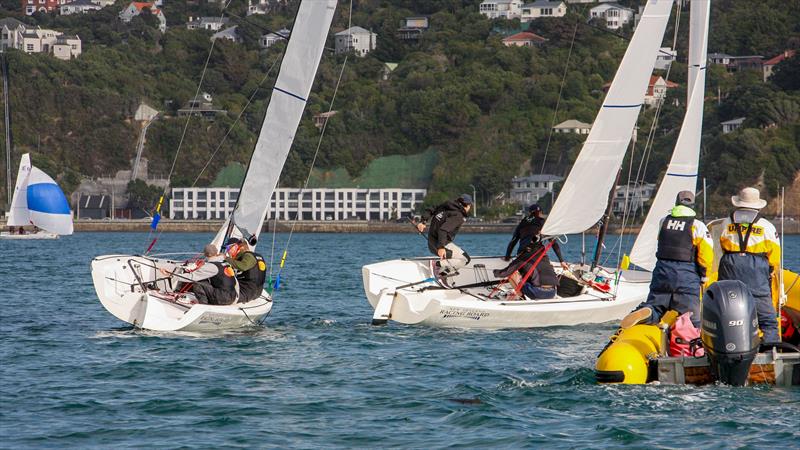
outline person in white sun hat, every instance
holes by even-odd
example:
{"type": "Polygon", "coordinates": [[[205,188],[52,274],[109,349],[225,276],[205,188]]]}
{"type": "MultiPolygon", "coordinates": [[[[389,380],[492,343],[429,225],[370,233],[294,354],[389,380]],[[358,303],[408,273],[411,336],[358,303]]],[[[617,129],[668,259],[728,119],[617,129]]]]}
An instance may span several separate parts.
{"type": "Polygon", "coordinates": [[[776,310],[773,304],[771,292],[771,276],[777,276],[780,267],[781,251],[779,237],[773,224],[760,216],[759,211],[768,203],[760,197],[759,189],[748,187],[731,197],[732,205],[737,208],[724,220],[720,243],[723,253],[719,265],[718,280],[739,280],[748,286],[756,302],[759,326],[764,335],[764,342],[779,342],[776,310]]]}

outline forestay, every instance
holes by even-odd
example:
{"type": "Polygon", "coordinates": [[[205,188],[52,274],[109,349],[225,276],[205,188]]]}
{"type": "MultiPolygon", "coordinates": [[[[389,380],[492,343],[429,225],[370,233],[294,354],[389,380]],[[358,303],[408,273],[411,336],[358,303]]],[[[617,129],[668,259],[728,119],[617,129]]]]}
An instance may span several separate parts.
{"type": "Polygon", "coordinates": [[[686,112],[670,163],[644,223],[638,235],[631,252],[631,261],[638,266],[648,270],[653,270],[656,263],[657,238],[661,219],[666,216],[674,204],[678,192],[685,190],[695,192],[698,170],[701,139],[704,101],[708,30],[709,24],[709,0],[693,0],[690,9],[689,84],[692,88],[688,98],[686,112]]]}
{"type": "Polygon", "coordinates": [[[613,80],[596,120],[545,224],[542,233],[549,236],[582,232],[595,225],[604,213],[612,187],[632,136],[633,130],[647,90],[649,81],[670,14],[673,0],[649,0],[631,41],[613,80]]]}
{"type": "Polygon", "coordinates": [[[234,226],[231,235],[238,236],[245,234],[257,236],[264,221],[272,194],[276,186],[292,143],[316,74],[336,5],[338,0],[306,0],[300,4],[278,77],[275,83],[261,131],[249,164],[236,206],[231,216],[216,235],[213,244],[220,247],[232,219],[234,226]]]}

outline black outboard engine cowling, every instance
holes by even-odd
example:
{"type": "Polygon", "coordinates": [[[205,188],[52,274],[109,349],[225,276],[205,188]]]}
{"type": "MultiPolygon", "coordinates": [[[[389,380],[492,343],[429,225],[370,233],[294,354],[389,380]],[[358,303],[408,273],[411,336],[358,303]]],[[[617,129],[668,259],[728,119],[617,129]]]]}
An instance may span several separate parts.
{"type": "Polygon", "coordinates": [[[747,383],[750,367],[758,351],[760,340],[758,333],[758,322],[755,302],[746,285],[739,280],[723,280],[712,284],[704,294],[701,311],[702,325],[701,335],[704,348],[711,364],[711,373],[720,382],[741,387],[747,383]]]}

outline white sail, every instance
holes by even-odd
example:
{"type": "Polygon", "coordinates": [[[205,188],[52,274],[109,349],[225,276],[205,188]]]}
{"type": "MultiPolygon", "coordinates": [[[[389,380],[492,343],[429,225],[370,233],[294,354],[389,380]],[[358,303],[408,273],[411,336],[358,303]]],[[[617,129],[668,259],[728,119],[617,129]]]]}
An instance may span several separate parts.
{"type": "Polygon", "coordinates": [[[549,236],[583,232],[597,223],[606,209],[609,195],[627,149],[645,95],[672,6],[673,0],[649,0],[631,41],[618,69],[596,120],[541,232],[549,236]]]}
{"type": "Polygon", "coordinates": [[[697,179],[702,128],[705,86],[705,69],[709,21],[709,0],[692,0],[690,12],[690,21],[689,86],[693,87],[689,94],[686,112],[670,163],[644,223],[638,235],[631,252],[631,261],[638,266],[648,270],[653,270],[656,263],[657,238],[661,219],[666,216],[674,205],[678,192],[685,190],[695,192],[697,179]]]}
{"type": "Polygon", "coordinates": [[[314,80],[337,2],[337,0],[306,0],[300,4],[278,77],[274,86],[264,122],[241,189],[235,210],[214,239],[213,244],[221,246],[231,219],[235,225],[232,235],[240,236],[243,232],[257,237],[263,224],[272,194],[276,186],[291,146],[314,80]]]}
{"type": "Polygon", "coordinates": [[[7,226],[23,226],[30,225],[30,218],[27,205],[27,191],[28,179],[31,168],[30,158],[28,152],[22,155],[19,168],[7,222],[7,226]]]}

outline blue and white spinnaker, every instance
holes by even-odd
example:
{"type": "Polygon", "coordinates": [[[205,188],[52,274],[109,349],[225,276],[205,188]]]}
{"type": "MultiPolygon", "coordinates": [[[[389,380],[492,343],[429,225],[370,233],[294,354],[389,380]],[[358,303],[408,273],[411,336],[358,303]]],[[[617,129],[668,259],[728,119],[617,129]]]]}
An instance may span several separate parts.
{"type": "Polygon", "coordinates": [[[73,231],[73,223],[69,204],[63,192],[54,180],[41,170],[31,165],[29,153],[22,156],[7,226],[13,227],[33,225],[46,231],[60,235],[71,235],[73,231]]]}

